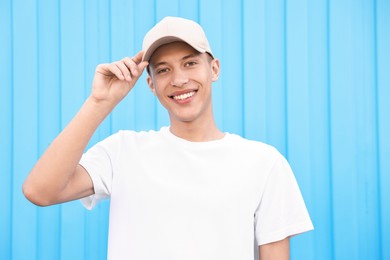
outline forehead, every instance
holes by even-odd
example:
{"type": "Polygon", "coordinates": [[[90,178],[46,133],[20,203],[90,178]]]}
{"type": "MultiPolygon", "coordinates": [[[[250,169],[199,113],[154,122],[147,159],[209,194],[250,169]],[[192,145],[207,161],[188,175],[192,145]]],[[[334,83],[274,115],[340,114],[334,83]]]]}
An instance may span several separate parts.
{"type": "Polygon", "coordinates": [[[162,62],[167,62],[171,60],[181,59],[182,58],[188,55],[195,54],[200,54],[199,52],[192,47],[186,43],[177,41],[177,42],[168,43],[161,46],[155,50],[151,57],[150,62],[151,65],[162,62]]]}

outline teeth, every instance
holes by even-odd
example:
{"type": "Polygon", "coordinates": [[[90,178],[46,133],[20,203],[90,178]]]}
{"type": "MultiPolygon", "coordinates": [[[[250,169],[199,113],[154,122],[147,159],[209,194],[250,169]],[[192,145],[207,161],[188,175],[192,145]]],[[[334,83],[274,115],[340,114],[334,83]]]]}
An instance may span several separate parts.
{"type": "Polygon", "coordinates": [[[173,96],[174,99],[177,100],[183,100],[191,97],[195,94],[194,90],[193,92],[191,92],[183,94],[177,96],[173,96]]]}

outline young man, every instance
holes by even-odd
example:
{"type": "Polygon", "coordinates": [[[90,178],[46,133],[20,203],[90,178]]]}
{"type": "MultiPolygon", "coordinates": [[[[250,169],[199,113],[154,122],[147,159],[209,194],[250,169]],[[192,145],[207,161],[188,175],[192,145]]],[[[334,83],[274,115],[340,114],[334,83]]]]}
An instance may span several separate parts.
{"type": "Polygon", "coordinates": [[[100,199],[111,198],[108,259],[162,260],[180,260],[184,259],[209,260],[221,259],[242,260],[254,260],[253,242],[258,241],[260,259],[289,259],[289,237],[312,229],[312,225],[293,174],[286,160],[273,148],[265,144],[244,139],[236,135],[222,132],[216,126],[212,111],[212,82],[219,80],[220,62],[214,57],[202,28],[195,22],[180,18],[166,17],[150,30],[144,38],[143,50],[131,59],[127,58],[110,64],[102,64],[97,67],[90,96],[75,117],[44,153],[30,173],[23,187],[25,196],[35,204],[44,206],[82,198],[87,208],[92,208],[100,199]],[[98,126],[120,101],[130,92],[146,67],[148,71],[147,83],[170,115],[170,126],[159,130],[146,132],[120,131],[99,143],[83,154],[89,140],[98,126]]]}

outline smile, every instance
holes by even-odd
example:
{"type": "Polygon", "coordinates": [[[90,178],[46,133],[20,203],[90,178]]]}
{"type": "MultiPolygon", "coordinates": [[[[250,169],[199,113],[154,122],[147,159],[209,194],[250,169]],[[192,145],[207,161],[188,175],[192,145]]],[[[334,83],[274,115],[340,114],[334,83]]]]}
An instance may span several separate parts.
{"type": "Polygon", "coordinates": [[[171,98],[173,98],[175,100],[181,100],[179,101],[187,99],[191,97],[195,94],[195,91],[191,91],[191,92],[186,93],[174,96],[171,96],[171,98]]]}

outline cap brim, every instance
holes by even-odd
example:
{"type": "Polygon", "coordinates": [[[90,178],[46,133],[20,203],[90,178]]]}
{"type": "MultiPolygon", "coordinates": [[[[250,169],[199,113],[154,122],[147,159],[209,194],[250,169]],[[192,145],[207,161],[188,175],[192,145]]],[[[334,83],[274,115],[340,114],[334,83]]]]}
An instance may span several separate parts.
{"type": "Polygon", "coordinates": [[[194,46],[190,44],[184,40],[178,37],[174,36],[166,36],[157,40],[146,49],[148,50],[144,50],[144,54],[142,60],[145,61],[149,61],[154,52],[161,46],[166,44],[174,42],[181,41],[186,43],[192,47],[196,50],[201,53],[205,53],[207,51],[197,46],[194,46]]]}

